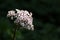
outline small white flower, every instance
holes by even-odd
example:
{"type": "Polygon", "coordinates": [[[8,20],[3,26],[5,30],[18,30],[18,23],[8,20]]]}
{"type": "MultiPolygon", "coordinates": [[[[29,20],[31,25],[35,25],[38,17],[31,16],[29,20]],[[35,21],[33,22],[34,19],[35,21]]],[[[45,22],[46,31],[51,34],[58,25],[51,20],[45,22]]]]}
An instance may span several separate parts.
{"type": "Polygon", "coordinates": [[[22,10],[16,9],[17,13],[14,12],[16,11],[10,10],[12,11],[8,11],[7,17],[11,17],[12,20],[14,17],[16,18],[14,22],[14,23],[19,24],[24,28],[28,29],[29,30],[34,30],[33,20],[31,11],[30,13],[26,10],[22,10]]]}
{"type": "Polygon", "coordinates": [[[8,11],[7,17],[14,16],[15,16],[15,11],[11,10],[12,11],[8,11]]]}

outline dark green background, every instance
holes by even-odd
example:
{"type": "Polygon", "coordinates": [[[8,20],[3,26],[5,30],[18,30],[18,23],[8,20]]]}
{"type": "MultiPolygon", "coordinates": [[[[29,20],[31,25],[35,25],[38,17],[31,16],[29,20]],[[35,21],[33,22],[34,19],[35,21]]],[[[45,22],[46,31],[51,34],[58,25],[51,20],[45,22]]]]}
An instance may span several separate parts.
{"type": "Polygon", "coordinates": [[[15,10],[17,8],[21,10],[23,9],[24,10],[28,10],[28,11],[33,13],[33,16],[34,20],[33,21],[35,22],[33,22],[35,29],[34,31],[24,30],[26,29],[21,29],[17,30],[16,35],[16,40],[60,40],[60,0],[0,0],[0,40],[12,40],[13,31],[12,31],[15,26],[16,25],[12,22],[14,21],[12,21],[6,17],[8,11],[11,10],[15,10]]]}

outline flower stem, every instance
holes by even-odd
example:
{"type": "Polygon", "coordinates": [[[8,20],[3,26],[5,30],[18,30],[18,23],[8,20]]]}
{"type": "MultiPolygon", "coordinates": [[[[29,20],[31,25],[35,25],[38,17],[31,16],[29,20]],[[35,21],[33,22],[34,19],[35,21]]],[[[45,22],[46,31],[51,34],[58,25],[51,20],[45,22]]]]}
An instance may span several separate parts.
{"type": "Polygon", "coordinates": [[[16,33],[17,27],[15,26],[13,34],[13,40],[16,40],[16,33]]]}

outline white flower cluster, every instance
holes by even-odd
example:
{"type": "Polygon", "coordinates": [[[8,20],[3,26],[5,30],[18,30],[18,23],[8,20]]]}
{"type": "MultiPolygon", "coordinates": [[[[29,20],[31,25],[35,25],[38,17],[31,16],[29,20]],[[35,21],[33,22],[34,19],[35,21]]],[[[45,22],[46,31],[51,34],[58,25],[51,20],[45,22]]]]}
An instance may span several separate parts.
{"type": "Polygon", "coordinates": [[[33,20],[31,11],[30,13],[26,10],[22,10],[16,9],[15,8],[16,12],[13,10],[8,11],[7,17],[11,17],[12,21],[14,17],[15,18],[16,18],[14,22],[14,23],[19,24],[24,28],[25,28],[29,30],[34,30],[33,20]]]}

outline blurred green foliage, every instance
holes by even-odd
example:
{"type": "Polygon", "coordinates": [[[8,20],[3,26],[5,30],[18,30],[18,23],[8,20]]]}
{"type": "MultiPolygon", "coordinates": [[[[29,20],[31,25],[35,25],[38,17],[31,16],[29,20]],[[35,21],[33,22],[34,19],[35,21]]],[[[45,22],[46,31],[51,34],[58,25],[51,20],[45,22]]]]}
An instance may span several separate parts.
{"type": "Polygon", "coordinates": [[[15,26],[14,27],[15,24],[10,20],[6,17],[8,11],[11,10],[15,10],[16,8],[20,9],[27,10],[33,13],[33,18],[34,18],[33,22],[35,29],[34,31],[25,30],[24,28],[24,30],[22,29],[17,30],[16,33],[16,40],[60,40],[60,0],[0,0],[0,40],[12,40],[13,32],[13,30],[15,26]]]}

